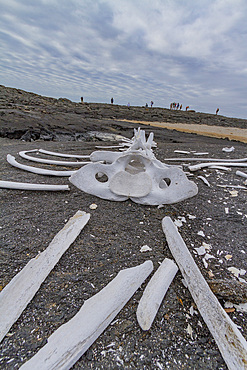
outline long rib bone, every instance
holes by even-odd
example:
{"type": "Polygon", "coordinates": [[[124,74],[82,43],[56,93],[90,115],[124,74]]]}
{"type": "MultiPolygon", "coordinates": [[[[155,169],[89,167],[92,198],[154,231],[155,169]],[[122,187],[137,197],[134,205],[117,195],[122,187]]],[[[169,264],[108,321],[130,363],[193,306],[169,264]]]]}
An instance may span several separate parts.
{"type": "Polygon", "coordinates": [[[76,172],[77,171],[60,171],[45,169],[40,168],[31,166],[26,166],[28,165],[21,164],[15,160],[15,157],[9,154],[7,156],[7,162],[13,166],[29,172],[35,173],[41,175],[45,175],[63,177],[70,176],[76,172]]]}
{"type": "Polygon", "coordinates": [[[89,220],[90,214],[80,211],[78,211],[66,224],[63,228],[54,238],[46,249],[28,262],[26,266],[20,271],[0,293],[0,341],[3,339],[13,324],[18,318],[38,290],[40,286],[45,279],[64,253],[74,241],[89,220]]]}
{"type": "Polygon", "coordinates": [[[166,236],[167,242],[173,256],[176,261],[185,280],[192,296],[203,318],[215,340],[222,355],[227,365],[230,370],[246,370],[247,366],[247,343],[235,324],[231,320],[219,303],[217,299],[210,289],[193,259],[187,247],[173,222],[170,217],[165,217],[162,221],[163,230],[166,236]]]}
{"type": "Polygon", "coordinates": [[[67,185],[55,185],[39,184],[23,183],[19,182],[5,181],[0,181],[0,188],[14,189],[21,190],[29,190],[48,191],[62,191],[69,190],[69,186],[67,185]]]}
{"type": "Polygon", "coordinates": [[[52,160],[40,158],[35,157],[27,155],[26,153],[35,152],[39,151],[37,150],[39,149],[33,149],[35,150],[24,151],[20,151],[19,154],[22,158],[32,161],[40,163],[51,164],[66,166],[81,166],[87,164],[92,162],[78,162],[60,161],[52,160]]]}
{"type": "Polygon", "coordinates": [[[69,321],[63,325],[49,337],[48,342],[39,352],[21,367],[23,370],[44,369],[48,370],[55,369],[69,369],[85,352],[110,323],[152,271],[153,265],[152,261],[147,261],[141,265],[120,271],[116,277],[104,288],[98,293],[85,301],[79,312],[69,321]]]}

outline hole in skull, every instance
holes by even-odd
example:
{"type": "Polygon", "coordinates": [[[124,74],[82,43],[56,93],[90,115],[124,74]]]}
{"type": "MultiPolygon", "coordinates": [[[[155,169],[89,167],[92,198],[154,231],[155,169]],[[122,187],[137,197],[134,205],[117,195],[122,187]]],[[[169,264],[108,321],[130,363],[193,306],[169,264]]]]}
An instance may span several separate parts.
{"type": "Polygon", "coordinates": [[[125,169],[125,171],[131,174],[137,174],[141,172],[145,172],[145,166],[142,162],[141,160],[137,159],[132,159],[127,165],[125,169]]]}
{"type": "Polygon", "coordinates": [[[95,176],[96,180],[102,183],[104,183],[108,181],[108,176],[105,174],[101,172],[97,172],[95,176]]]}
{"type": "Polygon", "coordinates": [[[165,189],[163,188],[167,188],[171,183],[171,180],[168,178],[162,178],[159,184],[160,188],[165,189]]]}

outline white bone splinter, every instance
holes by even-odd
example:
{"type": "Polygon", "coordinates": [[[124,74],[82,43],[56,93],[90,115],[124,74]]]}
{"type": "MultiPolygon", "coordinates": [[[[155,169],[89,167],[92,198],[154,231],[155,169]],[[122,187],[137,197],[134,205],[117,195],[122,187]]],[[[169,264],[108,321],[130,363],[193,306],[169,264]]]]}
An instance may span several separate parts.
{"type": "Polygon", "coordinates": [[[152,271],[153,267],[152,261],[147,261],[141,265],[120,271],[116,277],[104,288],[98,293],[85,301],[79,312],[69,321],[63,325],[50,336],[47,343],[37,354],[24,364],[21,368],[26,370],[41,369],[69,369],[85,352],[105,329],[124,306],[152,271]]]}
{"type": "Polygon", "coordinates": [[[56,185],[38,184],[24,183],[8,181],[0,181],[0,188],[14,189],[19,190],[29,190],[48,191],[63,191],[70,190],[68,185],[56,185]]]}
{"type": "Polygon", "coordinates": [[[247,343],[243,336],[219,303],[216,297],[212,292],[193,259],[187,247],[173,222],[169,216],[162,219],[162,225],[167,241],[169,247],[173,256],[177,263],[193,298],[205,322],[214,338],[223,357],[227,365],[230,370],[246,370],[247,366],[247,343]]]}
{"type": "Polygon", "coordinates": [[[81,211],[78,211],[66,224],[63,228],[54,238],[46,249],[28,262],[26,266],[20,271],[0,293],[0,343],[6,334],[36,293],[45,279],[64,253],[73,242],[87,223],[91,215],[81,211]]]}
{"type": "Polygon", "coordinates": [[[7,162],[13,166],[21,169],[26,171],[42,175],[56,176],[61,177],[66,177],[70,176],[76,172],[77,171],[60,171],[45,169],[40,168],[31,166],[26,166],[28,165],[21,164],[15,160],[15,157],[9,154],[7,156],[7,162]]]}
{"type": "Polygon", "coordinates": [[[169,204],[184,200],[197,194],[198,189],[195,183],[189,180],[184,172],[177,166],[166,165],[155,158],[151,148],[156,145],[153,140],[153,132],[146,141],[145,136],[145,131],[139,129],[135,134],[130,147],[122,153],[116,152],[99,151],[93,152],[90,156],[91,162],[98,162],[103,160],[106,164],[98,163],[91,163],[84,166],[68,179],[81,190],[85,192],[99,197],[105,199],[117,201],[123,201],[129,198],[133,201],[140,204],[152,205],[169,204]]]}
{"type": "Polygon", "coordinates": [[[155,317],[161,303],[170,285],[178,270],[178,268],[174,261],[167,258],[166,257],[162,263],[149,282],[138,305],[137,312],[137,319],[140,326],[143,330],[149,330],[155,317]]]}

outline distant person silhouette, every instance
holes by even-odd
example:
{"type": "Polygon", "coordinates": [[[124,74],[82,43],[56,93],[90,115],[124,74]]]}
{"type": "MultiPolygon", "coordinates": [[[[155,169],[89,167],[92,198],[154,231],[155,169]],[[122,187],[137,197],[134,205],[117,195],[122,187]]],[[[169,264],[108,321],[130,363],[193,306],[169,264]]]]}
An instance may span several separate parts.
{"type": "Polygon", "coordinates": [[[217,108],[216,111],[216,116],[218,114],[219,110],[219,108],[217,108]]]}
{"type": "Polygon", "coordinates": [[[154,102],[152,100],[150,104],[151,104],[151,108],[153,106],[154,102]]]}
{"type": "Polygon", "coordinates": [[[111,104],[113,104],[114,103],[114,99],[112,97],[111,99],[111,104]]]}

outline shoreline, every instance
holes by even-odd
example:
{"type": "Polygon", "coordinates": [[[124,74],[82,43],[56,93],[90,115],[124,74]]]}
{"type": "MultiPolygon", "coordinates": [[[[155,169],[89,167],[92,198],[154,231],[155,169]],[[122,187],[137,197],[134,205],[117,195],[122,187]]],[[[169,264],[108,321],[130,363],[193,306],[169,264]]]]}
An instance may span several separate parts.
{"type": "Polygon", "coordinates": [[[204,136],[219,138],[233,140],[242,142],[247,144],[247,129],[232,127],[232,128],[220,126],[211,126],[203,124],[198,125],[198,124],[177,123],[157,122],[148,121],[128,120],[120,120],[124,122],[137,123],[158,127],[165,128],[170,130],[174,130],[187,133],[193,133],[198,134],[204,136]]]}

